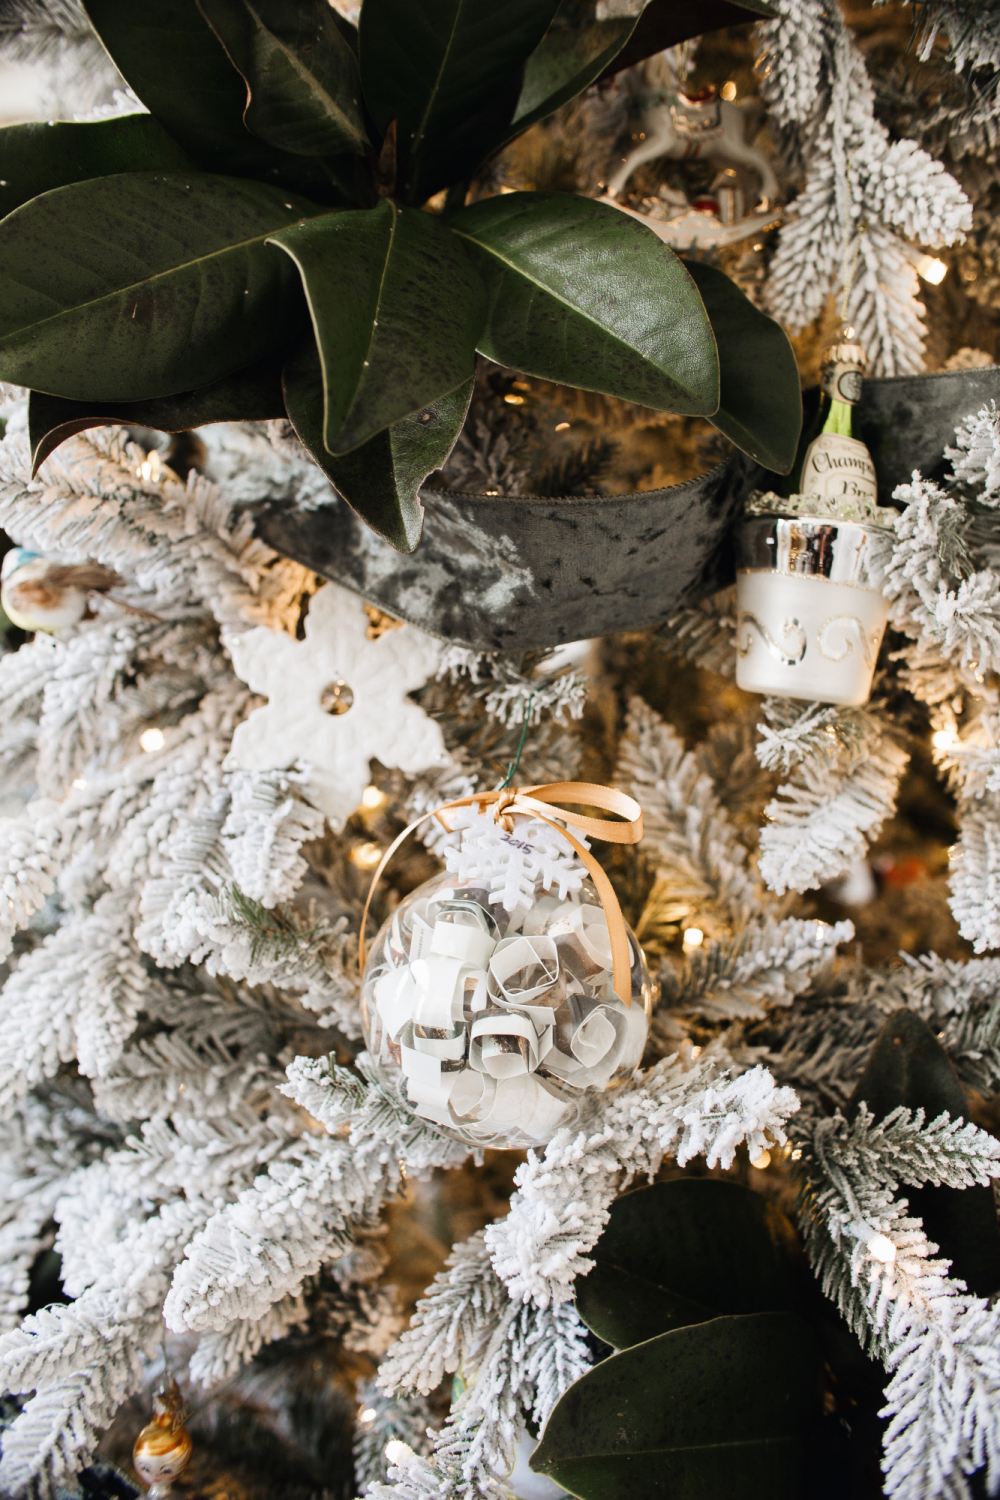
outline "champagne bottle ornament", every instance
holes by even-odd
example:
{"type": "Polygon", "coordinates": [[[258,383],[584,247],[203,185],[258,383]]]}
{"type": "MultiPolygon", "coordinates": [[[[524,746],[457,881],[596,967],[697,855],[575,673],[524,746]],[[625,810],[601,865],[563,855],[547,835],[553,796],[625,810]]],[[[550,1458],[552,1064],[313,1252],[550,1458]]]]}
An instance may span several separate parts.
{"type": "MultiPolygon", "coordinates": [[[[446,850],[447,869],[404,898],[377,935],[362,971],[362,1020],[368,1051],[385,1078],[395,1081],[415,1113],[468,1146],[537,1147],[578,1118],[587,1099],[639,1065],[645,1043],[653,989],[640,945],[625,923],[609,881],[583,841],[552,821],[556,819],[601,840],[635,843],[641,835],[641,809],[622,793],[590,784],[563,783],[518,791],[506,788],[449,803],[435,814],[461,838],[458,847],[446,850]],[[624,823],[584,816],[556,804],[585,803],[624,815],[624,823]]],[[[409,828],[386,853],[373,884],[409,828]]]]}
{"type": "Polygon", "coordinates": [[[863,394],[865,355],[850,325],[845,324],[824,358],[816,432],[802,459],[798,492],[786,497],[755,492],[736,533],[737,573],[737,684],[748,691],[854,707],[867,702],[887,617],[887,604],[875,580],[890,534],[895,511],[879,507],[876,471],[866,445],[853,436],[853,411],[863,394]]]}
{"type": "Polygon", "coordinates": [[[802,464],[800,485],[802,494],[834,502],[839,516],[845,519],[856,509],[866,514],[878,506],[876,470],[866,445],[852,435],[854,407],[861,399],[866,358],[862,347],[856,342],[854,328],[846,324],[841,330],[839,340],[827,350],[822,370],[821,403],[822,429],[809,445],[802,464]]]}
{"type": "Polygon", "coordinates": [[[133,1447],[133,1465],[138,1476],[148,1487],[149,1500],[163,1500],[174,1493],[171,1483],[187,1468],[192,1452],[192,1440],[184,1423],[186,1415],[183,1399],[176,1382],[171,1380],[169,1386],[153,1397],[154,1417],[140,1432],[133,1447]]]}

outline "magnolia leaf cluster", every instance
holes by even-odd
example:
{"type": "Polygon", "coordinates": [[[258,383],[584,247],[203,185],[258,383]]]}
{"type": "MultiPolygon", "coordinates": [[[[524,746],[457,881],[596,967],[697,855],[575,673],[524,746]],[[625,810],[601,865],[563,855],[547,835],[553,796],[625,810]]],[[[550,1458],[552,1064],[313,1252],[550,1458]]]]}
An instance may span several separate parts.
{"type": "Polygon", "coordinates": [[[788,471],[801,422],[795,359],[783,332],[714,267],[684,263],[645,226],[608,205],[567,193],[521,192],[466,202],[477,169],[514,137],[613,70],[713,26],[774,13],[758,0],[702,7],[654,0],[638,14],[599,20],[575,0],[365,0],[356,28],[323,0],[86,0],[85,11],[117,68],[149,113],[89,122],[20,125],[0,132],[0,378],[31,389],[30,434],[36,466],[70,433],[101,423],[139,423],[172,432],[214,421],[285,416],[341,495],[397,549],[412,551],[421,531],[420,485],[447,458],[465,421],[478,354],[532,376],[602,392],[648,407],[709,418],[738,446],[771,469],[788,471]]]}

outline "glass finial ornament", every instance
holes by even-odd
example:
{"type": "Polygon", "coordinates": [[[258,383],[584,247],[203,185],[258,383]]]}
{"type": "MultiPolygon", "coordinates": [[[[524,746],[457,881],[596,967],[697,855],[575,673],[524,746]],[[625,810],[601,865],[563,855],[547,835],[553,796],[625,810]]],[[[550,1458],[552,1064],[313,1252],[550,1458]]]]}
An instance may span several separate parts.
{"type": "Polygon", "coordinates": [[[736,534],[737,572],[737,685],[747,691],[854,707],[867,702],[889,609],[877,581],[896,512],[879,506],[876,470],[867,446],[853,435],[853,413],[862,396],[866,357],[852,327],[845,324],[823,360],[820,402],[810,430],[804,434],[797,492],[784,497],[754,492],[736,534]]]}
{"type": "Polygon", "coordinates": [[[133,1465],[138,1476],[148,1487],[149,1500],[163,1500],[174,1493],[171,1483],[187,1468],[192,1452],[192,1440],[186,1427],[184,1403],[176,1381],[171,1380],[169,1386],[153,1398],[154,1417],[138,1435],[133,1448],[133,1465]]]}
{"type": "Polygon", "coordinates": [[[586,1100],[638,1066],[645,1044],[653,990],[641,947],[625,924],[602,874],[603,897],[587,867],[589,844],[581,842],[582,859],[563,831],[544,818],[509,812],[497,821],[496,808],[466,806],[447,814],[455,845],[445,851],[448,868],[405,897],[378,933],[365,966],[362,985],[362,1018],[367,1047],[381,1073],[398,1079],[415,1113],[471,1146],[523,1147],[545,1144],[559,1128],[574,1122],[586,1100]],[[616,991],[612,930],[623,937],[616,991]]]}

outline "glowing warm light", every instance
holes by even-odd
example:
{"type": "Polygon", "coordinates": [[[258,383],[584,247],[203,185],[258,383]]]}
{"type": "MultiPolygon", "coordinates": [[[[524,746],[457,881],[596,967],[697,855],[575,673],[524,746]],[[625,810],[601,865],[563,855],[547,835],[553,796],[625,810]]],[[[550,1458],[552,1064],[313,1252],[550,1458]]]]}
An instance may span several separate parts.
{"type": "Polygon", "coordinates": [[[737,95],[737,85],[731,80],[724,83],[720,90],[720,95],[723,100],[730,101],[734,100],[737,95]]]}
{"type": "Polygon", "coordinates": [[[373,868],[378,864],[382,853],[379,844],[368,842],[354,848],[351,853],[350,858],[359,867],[368,869],[373,868]]]}
{"type": "Polygon", "coordinates": [[[795,1147],[790,1154],[791,1160],[798,1161],[802,1159],[802,1149],[799,1147],[795,1147]]]}
{"type": "Polygon", "coordinates": [[[700,1054],[702,1050],[701,1046],[696,1045],[691,1048],[691,1053],[692,1059],[696,1059],[700,1054]]]}
{"type": "Polygon", "coordinates": [[[764,1170],[770,1165],[771,1157],[769,1150],[765,1149],[750,1163],[753,1167],[759,1170],[764,1170]]]}
{"type": "Polygon", "coordinates": [[[511,394],[506,394],[504,400],[507,404],[516,405],[521,405],[525,403],[525,398],[522,396],[511,394]]]}
{"type": "Polygon", "coordinates": [[[875,1259],[885,1264],[890,1264],[896,1260],[896,1247],[890,1238],[883,1234],[877,1233],[867,1243],[867,1248],[875,1259]]]}
{"type": "Polygon", "coordinates": [[[369,785],[365,789],[362,796],[361,803],[362,808],[371,810],[380,807],[386,800],[385,796],[378,788],[373,785],[369,785]]]}
{"type": "Polygon", "coordinates": [[[571,424],[567,421],[556,424],[554,430],[557,432],[569,430],[571,424]]]}
{"type": "Polygon", "coordinates": [[[404,1464],[414,1456],[413,1450],[404,1442],[398,1439],[392,1439],[385,1447],[384,1454],[390,1465],[397,1466],[404,1464]]]}
{"type": "Polygon", "coordinates": [[[360,1413],[359,1420],[363,1423],[370,1423],[374,1421],[377,1415],[376,1408],[369,1408],[364,1410],[360,1413]]]}
{"type": "Polygon", "coordinates": [[[949,729],[942,729],[935,732],[932,737],[932,743],[935,749],[942,750],[950,749],[958,743],[958,738],[954,731],[949,729]]]}
{"type": "Polygon", "coordinates": [[[922,254],[917,254],[914,259],[914,264],[918,274],[923,280],[932,285],[939,285],[944,279],[948,271],[948,265],[940,259],[922,254]]]}
{"type": "Polygon", "coordinates": [[[162,731],[156,728],[152,728],[144,731],[140,736],[139,743],[142,750],[147,753],[154,753],[162,750],[165,744],[165,737],[162,731]]]}
{"type": "Polygon", "coordinates": [[[147,460],[139,465],[138,472],[141,478],[147,481],[151,480],[153,475],[153,466],[151,462],[147,460]]]}
{"type": "Polygon", "coordinates": [[[72,788],[79,790],[85,789],[87,786],[86,780],[82,778],[75,778],[72,783],[72,788]]]}
{"type": "Polygon", "coordinates": [[[704,932],[696,927],[690,927],[683,932],[683,944],[685,948],[693,948],[701,946],[704,941],[704,932]]]}

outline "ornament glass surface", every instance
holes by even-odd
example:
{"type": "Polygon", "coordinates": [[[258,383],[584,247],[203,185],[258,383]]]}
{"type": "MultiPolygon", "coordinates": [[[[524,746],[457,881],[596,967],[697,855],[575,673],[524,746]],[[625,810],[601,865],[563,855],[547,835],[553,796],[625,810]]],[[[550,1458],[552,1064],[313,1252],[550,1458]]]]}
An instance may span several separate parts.
{"type": "Polygon", "coordinates": [[[172,1482],[186,1468],[192,1454],[192,1440],[185,1426],[170,1413],[158,1414],[140,1433],[133,1448],[133,1465],[138,1476],[149,1488],[149,1496],[154,1500],[173,1494],[172,1482]]]}
{"type": "MultiPolygon", "coordinates": [[[[368,1050],[383,1074],[404,1076],[406,1093],[416,1112],[466,1144],[517,1147],[545,1144],[558,1129],[573,1122],[586,1098],[639,1065],[645,1043],[653,989],[638,939],[629,931],[631,1004],[614,995],[609,925],[594,884],[582,867],[569,864],[553,890],[523,880],[516,902],[502,876],[448,871],[429,880],[402,901],[375,939],[365,969],[362,987],[362,1018],[368,1050]]],[[[524,849],[528,847],[516,823],[513,836],[524,849]]]]}

